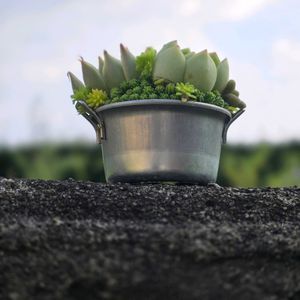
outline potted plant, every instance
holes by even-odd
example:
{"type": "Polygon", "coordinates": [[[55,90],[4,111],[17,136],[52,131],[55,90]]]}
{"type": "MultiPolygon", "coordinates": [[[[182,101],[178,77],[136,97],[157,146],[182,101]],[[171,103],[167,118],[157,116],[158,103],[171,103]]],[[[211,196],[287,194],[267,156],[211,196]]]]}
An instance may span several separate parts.
{"type": "Polygon", "coordinates": [[[222,142],[226,142],[227,129],[236,118],[243,113],[246,106],[240,99],[234,80],[229,80],[229,68],[227,58],[221,61],[215,52],[210,53],[206,50],[196,53],[187,48],[181,50],[176,41],[170,41],[158,52],[150,46],[136,58],[124,45],[120,44],[121,59],[116,59],[104,50],[104,60],[100,56],[98,69],[81,58],[83,83],[72,72],[67,73],[71,81],[73,92],[72,98],[78,112],[90,122],[96,131],[97,141],[101,143],[106,181],[111,182],[170,181],[206,184],[216,182],[222,142]]]}

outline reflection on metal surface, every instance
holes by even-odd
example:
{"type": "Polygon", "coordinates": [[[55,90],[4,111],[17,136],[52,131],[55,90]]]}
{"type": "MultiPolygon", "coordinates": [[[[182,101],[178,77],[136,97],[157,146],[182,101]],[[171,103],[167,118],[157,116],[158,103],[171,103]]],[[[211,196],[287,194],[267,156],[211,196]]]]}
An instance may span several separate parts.
{"type": "Polygon", "coordinates": [[[105,126],[105,138],[102,142],[102,148],[106,178],[110,182],[121,181],[125,182],[140,181],[173,181],[206,183],[216,181],[223,135],[225,126],[231,119],[230,113],[224,109],[201,103],[184,103],[174,100],[142,100],[106,105],[97,110],[97,119],[101,119],[105,126]]]}

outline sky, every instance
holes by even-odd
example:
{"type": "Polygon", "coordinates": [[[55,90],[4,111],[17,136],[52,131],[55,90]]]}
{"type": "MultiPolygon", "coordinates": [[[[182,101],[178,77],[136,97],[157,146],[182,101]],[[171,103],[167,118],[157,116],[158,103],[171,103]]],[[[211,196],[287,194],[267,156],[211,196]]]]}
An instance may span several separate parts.
{"type": "Polygon", "coordinates": [[[223,58],[227,57],[230,67],[230,77],[236,80],[241,99],[247,104],[246,112],[228,129],[228,143],[283,142],[300,139],[300,0],[290,0],[145,0],[73,0],[0,0],[0,141],[0,145],[10,145],[27,144],[34,142],[53,141],[95,140],[95,135],[91,126],[86,120],[77,114],[70,98],[72,92],[66,73],[71,71],[81,78],[79,57],[83,56],[86,60],[97,66],[97,58],[105,50],[119,58],[119,43],[124,43],[136,56],[148,46],[154,46],[158,51],[167,41],[176,40],[182,48],[188,47],[197,52],[207,49],[211,52],[215,51],[223,58]]]}

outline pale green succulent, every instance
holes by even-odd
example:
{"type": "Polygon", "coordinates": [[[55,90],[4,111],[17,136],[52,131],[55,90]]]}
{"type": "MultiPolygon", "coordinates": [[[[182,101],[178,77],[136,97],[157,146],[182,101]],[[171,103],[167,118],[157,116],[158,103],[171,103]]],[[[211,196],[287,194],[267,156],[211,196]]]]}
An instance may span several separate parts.
{"type": "Polygon", "coordinates": [[[183,48],[185,49],[181,49],[182,53],[186,56],[190,54],[191,52],[190,48],[183,48]]]}
{"type": "Polygon", "coordinates": [[[215,84],[213,88],[213,90],[218,90],[216,91],[222,92],[226,86],[229,79],[229,67],[227,59],[223,59],[217,66],[217,76],[215,84]]]}
{"type": "Polygon", "coordinates": [[[154,80],[162,78],[175,83],[183,81],[184,72],[185,68],[185,57],[178,45],[176,40],[165,45],[158,53],[154,64],[153,77],[154,80]]]}
{"type": "Polygon", "coordinates": [[[98,68],[100,73],[102,74],[103,70],[104,61],[101,56],[98,56],[98,63],[99,67],[98,68]]]}
{"type": "Polygon", "coordinates": [[[121,61],[117,59],[112,56],[105,50],[104,52],[104,56],[103,75],[104,81],[108,89],[110,90],[115,87],[118,87],[124,80],[125,82],[125,78],[122,66],[121,61]]]}
{"type": "Polygon", "coordinates": [[[160,54],[164,52],[164,50],[166,50],[171,47],[178,46],[178,44],[177,40],[172,40],[174,41],[171,41],[163,45],[162,49],[159,51],[160,54]]]}
{"type": "Polygon", "coordinates": [[[200,90],[207,92],[212,90],[216,82],[217,76],[217,68],[213,60],[208,53],[207,50],[202,51],[202,52],[195,54],[190,58],[186,62],[186,66],[184,76],[184,82],[188,82],[192,84],[200,90]]]}
{"type": "Polygon", "coordinates": [[[127,47],[126,47],[122,44],[120,44],[121,60],[122,65],[124,73],[126,80],[128,80],[133,79],[138,77],[138,74],[136,68],[136,59],[134,55],[129,51],[127,47]]]}
{"type": "Polygon", "coordinates": [[[91,64],[87,62],[81,57],[80,61],[81,63],[82,68],[83,80],[84,82],[86,87],[93,89],[100,89],[105,90],[106,88],[102,74],[101,74],[97,68],[96,68],[91,64]]]}
{"type": "Polygon", "coordinates": [[[152,99],[156,98],[163,99],[180,99],[183,101],[197,101],[214,104],[221,107],[225,107],[234,112],[238,109],[243,109],[246,105],[239,97],[239,93],[236,89],[236,85],[234,80],[229,80],[229,67],[227,59],[220,60],[216,52],[209,52],[206,50],[196,53],[187,48],[181,49],[176,40],[174,40],[165,44],[158,53],[151,47],[146,48],[146,50],[136,57],[122,44],[120,44],[120,60],[112,56],[106,51],[104,51],[104,60],[99,55],[97,68],[87,62],[82,57],[80,60],[82,68],[83,82],[72,73],[68,71],[68,76],[71,82],[73,91],[72,99],[77,103],[81,97],[90,107],[94,109],[101,105],[108,103],[136,99],[152,99]],[[128,86],[125,96],[123,86],[128,86]],[[118,90],[118,94],[112,91],[118,90]],[[143,89],[144,85],[148,88],[143,89]],[[215,99],[213,103],[211,99],[215,99]]]}
{"type": "Polygon", "coordinates": [[[195,51],[194,53],[193,51],[185,55],[186,61],[187,61],[192,57],[195,55],[195,51]]]}
{"type": "Polygon", "coordinates": [[[84,85],[72,72],[68,72],[67,75],[69,78],[71,82],[73,93],[75,93],[75,92],[83,87],[84,87],[84,85]]]}
{"type": "Polygon", "coordinates": [[[216,66],[218,67],[219,63],[220,65],[220,60],[216,52],[213,52],[209,53],[210,56],[213,60],[216,66]]]}

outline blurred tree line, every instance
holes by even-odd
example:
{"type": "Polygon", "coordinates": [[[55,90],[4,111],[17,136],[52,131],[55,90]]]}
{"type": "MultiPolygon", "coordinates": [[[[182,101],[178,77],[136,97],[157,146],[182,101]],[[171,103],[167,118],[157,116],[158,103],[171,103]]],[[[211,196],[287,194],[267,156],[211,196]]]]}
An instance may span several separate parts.
{"type": "MultiPolygon", "coordinates": [[[[10,178],[53,179],[64,179],[73,178],[77,180],[105,181],[100,146],[77,143],[73,144],[47,144],[26,146],[15,148],[0,148],[0,176],[10,178]]],[[[245,145],[228,145],[223,147],[219,171],[218,184],[225,186],[248,187],[257,187],[272,186],[274,187],[300,185],[300,142],[292,142],[287,144],[269,145],[271,144],[245,145]]]]}

